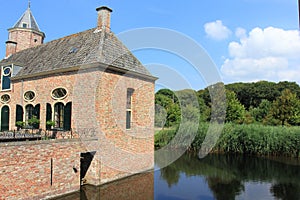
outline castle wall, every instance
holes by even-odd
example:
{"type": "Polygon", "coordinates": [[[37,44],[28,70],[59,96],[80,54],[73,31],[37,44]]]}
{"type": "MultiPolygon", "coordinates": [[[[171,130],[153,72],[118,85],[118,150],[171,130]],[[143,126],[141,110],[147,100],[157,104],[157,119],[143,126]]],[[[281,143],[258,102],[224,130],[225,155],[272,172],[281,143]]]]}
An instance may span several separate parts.
{"type": "Polygon", "coordinates": [[[49,196],[57,195],[79,190],[80,188],[80,153],[85,151],[84,146],[77,140],[49,140],[51,141],[21,142],[0,144],[0,175],[1,179],[0,186],[0,199],[10,200],[11,199],[40,199],[49,196]],[[73,167],[77,169],[79,171],[74,171],[73,167]]]}

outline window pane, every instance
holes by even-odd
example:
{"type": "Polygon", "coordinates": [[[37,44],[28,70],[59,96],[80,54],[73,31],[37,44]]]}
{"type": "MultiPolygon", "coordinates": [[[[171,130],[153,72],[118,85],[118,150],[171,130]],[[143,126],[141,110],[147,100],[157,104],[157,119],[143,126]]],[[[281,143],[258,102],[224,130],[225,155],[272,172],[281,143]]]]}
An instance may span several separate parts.
{"type": "MultiPolygon", "coordinates": [[[[52,111],[51,104],[47,103],[46,106],[46,122],[49,121],[53,120],[52,119],[52,111]]],[[[47,131],[49,129],[51,129],[51,126],[47,125],[46,126],[47,131]]]]}
{"type": "Polygon", "coordinates": [[[23,110],[22,106],[18,105],[16,107],[16,122],[21,121],[23,121],[23,110]]]}
{"type": "Polygon", "coordinates": [[[131,111],[126,111],[126,129],[130,129],[131,127],[131,111]]]}
{"type": "Polygon", "coordinates": [[[64,105],[62,103],[59,103],[55,104],[55,117],[54,115],[55,119],[54,118],[55,122],[55,127],[58,128],[63,128],[64,121],[63,123],[64,115],[64,105]]]}
{"type": "Polygon", "coordinates": [[[7,67],[3,67],[2,70],[2,90],[5,90],[10,89],[10,85],[11,69],[13,67],[9,66],[5,66],[7,67]]]}
{"type": "Polygon", "coordinates": [[[71,130],[71,117],[72,103],[70,102],[65,106],[64,113],[64,130],[71,130]]]}
{"type": "Polygon", "coordinates": [[[9,108],[8,106],[4,106],[1,111],[1,131],[5,131],[9,130],[9,108]]]}
{"type": "Polygon", "coordinates": [[[134,91],[132,88],[128,88],[130,89],[127,89],[127,96],[126,107],[127,109],[131,109],[132,100],[132,96],[134,91]]]}

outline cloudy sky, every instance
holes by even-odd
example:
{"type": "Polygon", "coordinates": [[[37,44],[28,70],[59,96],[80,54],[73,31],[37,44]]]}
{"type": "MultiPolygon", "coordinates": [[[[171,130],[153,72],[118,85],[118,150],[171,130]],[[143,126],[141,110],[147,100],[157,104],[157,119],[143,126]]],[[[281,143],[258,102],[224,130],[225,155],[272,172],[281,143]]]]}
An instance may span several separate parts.
{"type": "MultiPolygon", "coordinates": [[[[31,9],[41,30],[46,34],[45,42],[95,27],[97,15],[95,8],[105,4],[113,9],[111,24],[112,31],[117,34],[130,30],[147,27],[159,27],[174,31],[185,36],[202,47],[214,63],[222,80],[226,83],[239,82],[249,82],[263,80],[278,82],[283,80],[294,81],[300,84],[300,41],[297,0],[191,0],[187,1],[155,0],[149,1],[125,0],[50,0],[31,0],[31,9]]],[[[180,82],[176,75],[172,76],[173,72],[180,76],[194,89],[200,89],[206,86],[205,77],[198,76],[193,69],[193,62],[179,55],[173,56],[169,51],[146,50],[133,53],[152,71],[156,67],[160,69],[164,66],[168,71],[158,72],[154,70],[156,76],[168,78],[174,82],[180,82]]],[[[0,0],[1,4],[0,21],[0,51],[1,57],[5,57],[5,43],[7,39],[7,29],[13,26],[26,9],[28,2],[24,0],[0,0]]],[[[176,89],[182,89],[185,84],[169,86],[162,81],[162,85],[176,89]]],[[[176,46],[184,45],[178,40],[173,40],[176,46]]],[[[166,42],[162,38],[161,43],[166,42]]]]}

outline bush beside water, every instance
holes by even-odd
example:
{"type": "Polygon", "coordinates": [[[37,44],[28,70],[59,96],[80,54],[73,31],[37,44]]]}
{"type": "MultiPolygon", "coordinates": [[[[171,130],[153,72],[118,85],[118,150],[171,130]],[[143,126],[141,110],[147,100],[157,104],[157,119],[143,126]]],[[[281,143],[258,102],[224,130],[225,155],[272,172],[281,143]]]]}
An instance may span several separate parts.
{"type": "MultiPolygon", "coordinates": [[[[266,126],[258,124],[253,124],[245,125],[247,124],[237,125],[239,124],[226,123],[218,140],[216,145],[212,150],[212,152],[225,153],[234,153],[256,155],[282,156],[295,157],[300,158],[300,127],[296,126],[292,127],[266,126]]],[[[188,130],[195,130],[197,125],[189,124],[183,124],[180,130],[180,137],[175,142],[169,143],[178,133],[178,128],[158,131],[155,135],[155,147],[160,148],[168,144],[168,147],[173,148],[188,148],[188,150],[199,150],[205,138],[210,123],[200,123],[197,132],[193,141],[190,145],[184,143],[188,139],[183,135],[184,129],[188,138],[192,137],[188,130]]]]}

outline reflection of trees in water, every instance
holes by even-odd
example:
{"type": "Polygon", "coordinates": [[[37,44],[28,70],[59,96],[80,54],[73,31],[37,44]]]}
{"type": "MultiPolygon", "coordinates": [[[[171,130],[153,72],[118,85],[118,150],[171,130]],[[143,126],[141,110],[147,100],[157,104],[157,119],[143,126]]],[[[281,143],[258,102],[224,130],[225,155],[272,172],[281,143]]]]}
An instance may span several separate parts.
{"type": "Polygon", "coordinates": [[[282,200],[298,200],[300,199],[300,195],[299,184],[298,186],[294,184],[288,183],[280,183],[272,185],[271,190],[271,192],[274,196],[275,197],[282,200]]]}
{"type": "Polygon", "coordinates": [[[167,182],[169,187],[173,186],[171,185],[176,185],[178,183],[180,176],[179,171],[173,168],[165,167],[167,168],[163,168],[159,171],[161,171],[161,177],[167,182]]]}
{"type": "Polygon", "coordinates": [[[203,159],[199,160],[196,155],[186,154],[167,167],[161,169],[161,177],[168,183],[169,187],[178,183],[181,173],[185,173],[186,176],[205,176],[209,187],[213,193],[213,194],[216,199],[233,199],[244,190],[244,182],[250,182],[254,181],[274,183],[270,192],[276,197],[283,199],[300,199],[300,170],[299,166],[285,164],[281,162],[272,161],[266,158],[252,157],[240,155],[209,155],[203,159]]]}
{"type": "Polygon", "coordinates": [[[221,179],[212,177],[207,177],[206,179],[209,187],[213,193],[215,198],[218,200],[234,200],[236,195],[238,195],[244,190],[244,186],[241,181],[237,180],[225,181],[221,179]]]}

